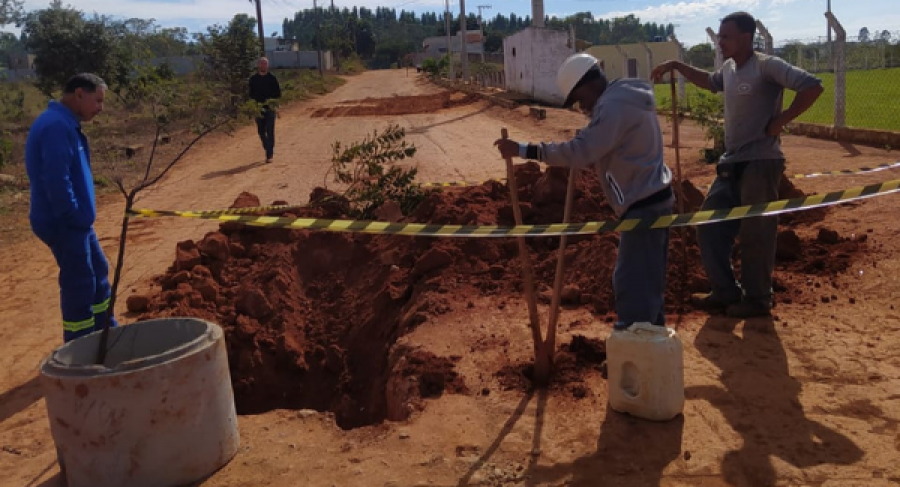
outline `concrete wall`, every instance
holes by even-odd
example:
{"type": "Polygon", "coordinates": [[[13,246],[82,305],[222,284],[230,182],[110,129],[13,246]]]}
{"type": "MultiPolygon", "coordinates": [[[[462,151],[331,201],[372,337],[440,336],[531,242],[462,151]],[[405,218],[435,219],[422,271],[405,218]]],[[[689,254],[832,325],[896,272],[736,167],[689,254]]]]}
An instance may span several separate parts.
{"type": "MultiPolygon", "coordinates": [[[[270,62],[270,67],[277,69],[296,68],[305,68],[318,69],[317,51],[272,51],[265,53],[270,62]]],[[[325,70],[332,70],[334,67],[334,61],[331,51],[323,51],[322,55],[323,59],[322,63],[325,70]]]]}
{"type": "Polygon", "coordinates": [[[155,58],[151,58],[145,62],[151,66],[159,66],[163,64],[168,64],[177,75],[184,75],[196,71],[202,66],[203,60],[202,56],[196,55],[198,56],[174,56],[155,58]]]}
{"type": "Polygon", "coordinates": [[[666,60],[673,59],[680,59],[680,48],[676,41],[668,41],[666,42],[652,42],[631,44],[592,46],[585,51],[599,59],[608,78],[612,79],[628,77],[633,77],[648,80],[653,67],[666,60]],[[630,73],[628,67],[633,68],[630,73]]]}
{"type": "Polygon", "coordinates": [[[0,81],[16,82],[20,81],[33,80],[36,76],[34,70],[29,68],[24,68],[22,69],[0,69],[0,81]]]}
{"type": "Polygon", "coordinates": [[[506,86],[507,90],[520,93],[542,102],[553,104],[562,104],[564,98],[558,91],[556,84],[557,71],[565,59],[575,52],[574,43],[570,38],[569,32],[552,30],[544,28],[529,27],[504,39],[504,66],[506,86]]]}
{"type": "MultiPolygon", "coordinates": [[[[437,59],[447,54],[447,40],[446,36],[427,37],[423,42],[422,47],[426,58],[432,58],[437,59]]],[[[467,32],[467,39],[466,48],[468,54],[476,53],[480,55],[483,51],[483,39],[479,32],[467,32]]],[[[455,36],[451,36],[450,43],[452,52],[458,55],[461,51],[461,37],[458,32],[455,36]]]]}
{"type": "MultiPolygon", "coordinates": [[[[270,67],[274,69],[289,69],[303,68],[318,69],[317,51],[267,51],[266,56],[270,62],[270,67]]],[[[203,62],[203,56],[182,56],[158,58],[154,58],[147,61],[150,65],[156,66],[165,63],[169,64],[177,74],[182,75],[190,73],[200,69],[203,62]]],[[[323,67],[327,70],[333,69],[334,65],[332,54],[326,50],[323,54],[323,67]]]]}
{"type": "Polygon", "coordinates": [[[796,135],[804,135],[809,137],[850,143],[881,148],[889,147],[894,148],[900,147],[900,132],[893,132],[881,130],[860,129],[798,122],[793,122],[787,126],[789,133],[796,135]]]}

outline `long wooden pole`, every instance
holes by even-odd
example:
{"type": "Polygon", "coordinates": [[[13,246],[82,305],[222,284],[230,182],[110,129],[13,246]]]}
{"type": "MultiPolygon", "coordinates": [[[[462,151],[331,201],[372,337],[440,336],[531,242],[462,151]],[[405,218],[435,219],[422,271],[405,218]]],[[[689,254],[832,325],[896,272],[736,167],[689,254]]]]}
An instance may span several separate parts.
{"type": "Polygon", "coordinates": [[[673,71],[670,75],[670,83],[672,102],[673,138],[673,145],[675,150],[676,160],[676,193],[679,213],[684,213],[684,202],[681,196],[682,190],[682,176],[680,160],[680,147],[679,136],[678,113],[678,102],[675,76],[673,71]]]}
{"type": "MultiPolygon", "coordinates": [[[[678,101],[675,76],[674,71],[670,73],[670,83],[672,103],[673,145],[675,150],[676,170],[676,177],[675,192],[678,210],[679,214],[684,214],[684,191],[680,159],[680,153],[678,101]]],[[[687,303],[689,299],[688,293],[689,289],[687,281],[688,277],[688,248],[686,228],[680,228],[682,247],[682,279],[684,280],[683,295],[683,303],[687,303]]]]}
{"type": "MultiPolygon", "coordinates": [[[[555,346],[556,330],[559,316],[560,296],[564,281],[565,263],[565,254],[567,243],[567,235],[561,235],[560,240],[552,300],[544,352],[550,355],[551,364],[555,353],[555,346]]],[[[573,167],[569,171],[566,197],[564,209],[563,223],[569,223],[570,219],[575,190],[575,182],[579,171],[573,167]]]]}
{"type": "MultiPolygon", "coordinates": [[[[537,378],[546,372],[546,378],[549,379],[549,364],[543,364],[543,341],[537,308],[534,283],[533,272],[526,243],[524,237],[518,236],[517,240],[522,269],[523,278],[532,335],[535,353],[535,377],[537,378]],[[547,367],[546,371],[541,369],[547,367]]],[[[512,158],[505,158],[507,173],[507,180],[510,191],[511,203],[516,225],[522,225],[522,216],[518,198],[518,192],[517,183],[514,172],[512,158]]],[[[508,139],[508,131],[505,127],[501,129],[501,139],[508,139]]]]}

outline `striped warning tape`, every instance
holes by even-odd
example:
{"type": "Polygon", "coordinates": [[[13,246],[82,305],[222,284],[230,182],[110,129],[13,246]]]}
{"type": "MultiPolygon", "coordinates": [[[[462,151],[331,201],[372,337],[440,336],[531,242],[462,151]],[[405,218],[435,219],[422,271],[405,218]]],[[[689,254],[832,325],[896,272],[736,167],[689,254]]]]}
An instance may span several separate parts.
{"type": "Polygon", "coordinates": [[[850,175],[881,171],[898,167],[900,167],[900,161],[892,163],[885,163],[874,166],[865,166],[854,169],[846,169],[805,174],[797,174],[786,176],[789,179],[795,179],[810,178],[824,176],[850,175]]]}
{"type": "Polygon", "coordinates": [[[281,205],[267,206],[251,207],[233,208],[214,210],[199,210],[191,213],[213,216],[233,214],[238,215],[274,211],[288,211],[288,210],[304,208],[309,205],[281,205]]]}
{"type": "Polygon", "coordinates": [[[772,215],[852,201],[900,191],[900,179],[852,188],[840,191],[725,209],[670,215],[657,218],[579,223],[507,226],[485,225],[451,225],[301,218],[223,214],[214,215],[209,213],[185,211],[166,211],[142,209],[129,211],[129,215],[136,217],[156,217],[169,216],[211,219],[229,222],[237,222],[252,226],[318,230],[414,236],[461,237],[479,237],[580,235],[611,231],[626,231],[688,226],[767,215],[772,215]]]}
{"type": "MultiPolygon", "coordinates": [[[[827,176],[850,175],[881,171],[894,168],[900,167],[900,161],[892,163],[885,163],[874,166],[865,166],[854,169],[846,169],[805,174],[799,174],[785,175],[789,179],[800,179],[827,176]]],[[[439,182],[432,182],[422,183],[421,186],[426,187],[459,187],[478,186],[490,182],[505,182],[506,178],[498,178],[494,179],[489,179],[481,181],[461,181],[439,182]]]]}

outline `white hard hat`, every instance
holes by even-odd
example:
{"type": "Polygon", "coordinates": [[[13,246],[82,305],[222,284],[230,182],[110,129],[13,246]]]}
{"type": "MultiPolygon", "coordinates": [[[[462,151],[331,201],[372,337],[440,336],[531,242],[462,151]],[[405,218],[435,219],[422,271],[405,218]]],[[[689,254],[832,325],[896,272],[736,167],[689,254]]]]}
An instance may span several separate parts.
{"type": "Polygon", "coordinates": [[[569,107],[575,102],[571,98],[572,93],[578,85],[586,73],[595,68],[599,70],[599,64],[597,59],[592,55],[585,53],[578,53],[568,57],[562,64],[558,70],[557,85],[561,93],[565,98],[564,106],[569,107]]]}

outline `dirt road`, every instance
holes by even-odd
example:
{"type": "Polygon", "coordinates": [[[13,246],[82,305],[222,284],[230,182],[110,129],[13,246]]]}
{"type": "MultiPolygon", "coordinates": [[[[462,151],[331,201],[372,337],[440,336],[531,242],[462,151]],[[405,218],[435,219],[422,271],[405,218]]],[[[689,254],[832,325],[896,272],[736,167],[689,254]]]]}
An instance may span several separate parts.
{"type": "MultiPolygon", "coordinates": [[[[521,296],[470,295],[471,307],[461,306],[427,320],[400,342],[444,357],[461,357],[455,366],[470,392],[433,398],[407,421],[341,430],[330,415],[308,411],[279,410],[240,417],[241,452],[227,467],[202,484],[211,486],[604,485],[888,485],[900,483],[900,346],[900,280],[900,229],[895,220],[896,195],[833,209],[822,222],[793,229],[805,241],[814,241],[823,226],[847,240],[866,234],[864,250],[851,257],[849,268],[837,273],[779,267],[787,286],[796,291],[791,302],[780,302],[773,320],[736,321],[696,314],[673,318],[685,345],[685,374],[688,401],[684,417],[664,424],[649,423],[606,412],[606,385],[598,369],[584,372],[582,394],[566,389],[530,394],[505,385],[498,371],[529,361],[527,314],[521,296]]],[[[137,206],[158,209],[209,209],[227,207],[242,190],[258,194],[264,204],[277,200],[300,203],[325,180],[333,141],[353,142],[390,123],[399,123],[419,150],[415,160],[421,181],[478,180],[504,176],[504,167],[491,145],[503,125],[517,139],[565,139],[584,122],[577,114],[550,109],[546,120],[449,95],[403,71],[379,71],[358,76],[330,95],[285,109],[277,123],[275,163],[264,165],[262,150],[252,127],[204,141],[162,184],[145,194],[137,206]],[[396,115],[347,116],[380,111],[396,115]],[[420,98],[382,101],[378,98],[412,96],[420,98]]],[[[0,367],[6,371],[0,379],[0,486],[61,486],[44,405],[35,377],[39,363],[61,341],[55,268],[49,251],[34,238],[0,253],[0,367]]],[[[216,223],[179,219],[137,220],[130,240],[119,299],[149,290],[151,280],[173,262],[175,243],[216,230],[216,223]]],[[[785,142],[791,174],[894,162],[896,153],[787,136],[785,142]]],[[[562,312],[560,344],[576,334],[603,339],[610,329],[603,319],[580,307],[562,312]]],[[[683,126],[682,135],[684,172],[696,185],[710,182],[710,169],[694,162],[703,140],[695,127],[683,126]]],[[[795,183],[808,194],[898,177],[900,170],[850,177],[805,179],[795,183]]],[[[112,261],[123,205],[113,199],[102,206],[96,228],[112,261]]]]}

